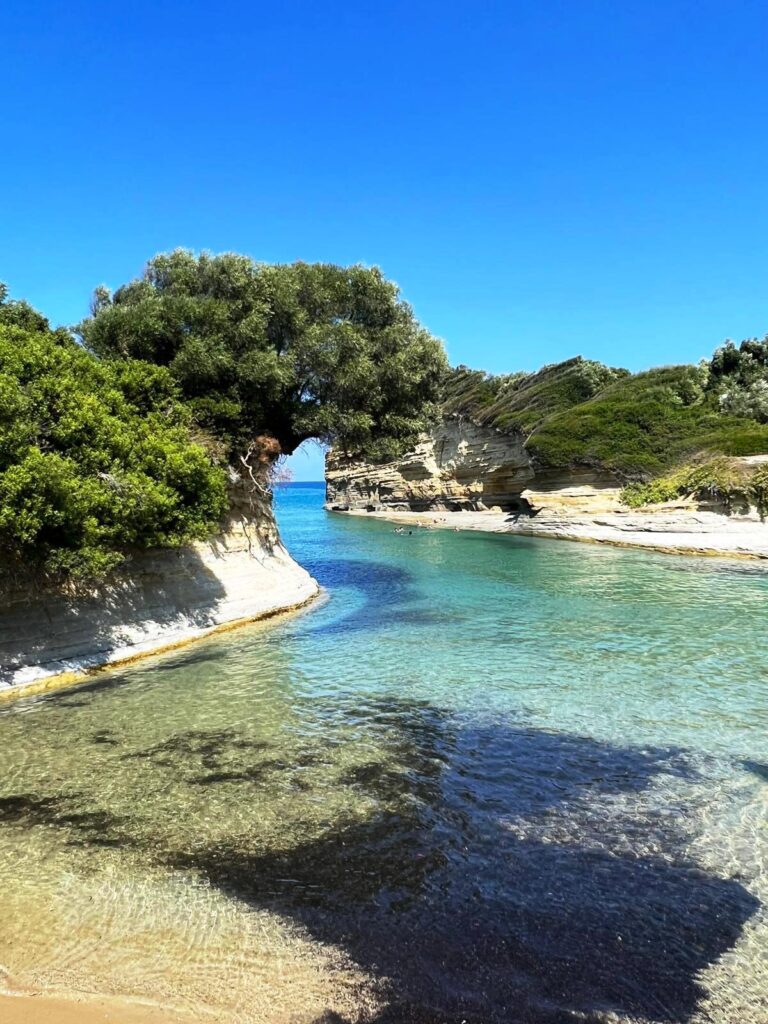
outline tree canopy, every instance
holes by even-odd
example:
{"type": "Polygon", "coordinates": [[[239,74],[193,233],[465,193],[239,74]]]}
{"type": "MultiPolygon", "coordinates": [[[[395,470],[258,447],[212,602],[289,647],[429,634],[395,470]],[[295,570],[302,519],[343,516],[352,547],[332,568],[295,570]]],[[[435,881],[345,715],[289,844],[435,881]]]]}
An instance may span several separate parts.
{"type": "Polygon", "coordinates": [[[709,366],[708,389],[716,395],[721,409],[725,412],[754,419],[762,423],[768,423],[768,335],[761,341],[755,338],[743,340],[738,348],[730,341],[715,351],[709,366]]]}
{"type": "Polygon", "coordinates": [[[227,508],[226,475],[191,438],[188,412],[178,398],[178,387],[166,369],[133,360],[101,362],[84,350],[65,330],[51,331],[45,319],[25,303],[7,301],[4,287],[0,291],[0,549],[4,574],[34,570],[41,582],[88,581],[104,576],[132,549],[179,544],[211,533],[227,508]]]}
{"type": "Polygon", "coordinates": [[[238,254],[210,255],[178,250],[152,258],[141,277],[111,292],[102,287],[93,294],[92,315],[77,328],[88,349],[103,357],[139,358],[167,367],[180,386],[199,424],[224,439],[233,453],[243,449],[254,436],[266,433],[275,437],[286,455],[307,438],[317,438],[374,459],[393,457],[411,443],[436,412],[440,384],[447,365],[442,345],[417,322],[410,307],[400,297],[398,288],[376,268],[315,264],[265,265],[238,254]]]}

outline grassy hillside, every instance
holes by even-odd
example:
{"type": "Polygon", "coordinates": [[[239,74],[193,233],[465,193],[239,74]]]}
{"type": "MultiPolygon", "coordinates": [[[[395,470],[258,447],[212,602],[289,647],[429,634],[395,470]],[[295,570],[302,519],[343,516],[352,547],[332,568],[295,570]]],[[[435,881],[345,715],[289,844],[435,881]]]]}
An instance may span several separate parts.
{"type": "Polygon", "coordinates": [[[443,413],[447,415],[458,414],[467,416],[477,423],[490,426],[503,431],[521,431],[528,434],[550,415],[567,410],[589,399],[613,382],[627,376],[629,371],[607,367],[600,363],[577,357],[561,363],[548,365],[536,372],[493,376],[461,366],[453,372],[444,389],[443,413]]]}
{"type": "MultiPolygon", "coordinates": [[[[768,426],[757,407],[737,401],[742,386],[732,373],[721,373],[722,351],[739,353],[733,346],[717,353],[710,364],[663,367],[636,374],[578,358],[544,368],[536,373],[492,377],[460,366],[445,386],[443,410],[445,415],[465,415],[474,421],[507,432],[521,431],[526,437],[526,446],[537,462],[543,466],[566,467],[581,464],[603,467],[628,480],[646,480],[695,459],[712,455],[747,455],[768,452],[768,426]],[[735,410],[751,411],[753,415],[737,414],[735,410]]],[[[749,385],[753,393],[764,367],[757,364],[749,385]]]]}

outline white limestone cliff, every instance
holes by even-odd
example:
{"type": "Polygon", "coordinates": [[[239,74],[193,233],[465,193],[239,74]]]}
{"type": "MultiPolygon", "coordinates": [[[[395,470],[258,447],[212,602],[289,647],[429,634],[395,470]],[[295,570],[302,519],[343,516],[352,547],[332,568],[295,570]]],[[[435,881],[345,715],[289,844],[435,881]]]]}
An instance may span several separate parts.
{"type": "Polygon", "coordinates": [[[0,694],[9,687],[42,688],[62,676],[79,675],[99,667],[128,660],[204,636],[221,628],[246,622],[300,606],[318,594],[318,583],[290,557],[280,540],[269,501],[261,501],[255,508],[242,492],[234,496],[233,507],[220,532],[208,540],[177,548],[137,552],[108,584],[74,598],[64,594],[33,594],[19,590],[0,597],[0,694]]]}

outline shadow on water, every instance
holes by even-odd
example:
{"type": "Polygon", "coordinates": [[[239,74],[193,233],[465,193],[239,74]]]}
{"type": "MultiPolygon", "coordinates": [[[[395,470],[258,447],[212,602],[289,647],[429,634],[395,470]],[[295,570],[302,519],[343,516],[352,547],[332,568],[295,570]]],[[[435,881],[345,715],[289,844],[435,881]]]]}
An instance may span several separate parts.
{"type": "MultiPolygon", "coordinates": [[[[367,713],[369,726],[387,738],[386,757],[343,771],[337,784],[361,788],[378,809],[365,820],[338,821],[323,834],[281,850],[265,851],[257,839],[166,852],[166,864],[195,871],[236,898],[297,920],[318,940],[343,947],[359,965],[387,981],[388,1007],[377,1023],[556,1024],[576,1013],[591,1021],[606,1011],[678,1024],[690,1018],[702,994],[697,975],[730,948],[759,904],[740,883],[704,873],[686,857],[682,820],[653,791],[655,782],[696,781],[696,769],[680,750],[618,748],[589,739],[512,726],[465,727],[428,704],[402,702],[354,710],[356,722],[367,713]]],[[[342,1024],[341,1018],[325,1015],[324,1024],[342,1024]]]]}
{"type": "Polygon", "coordinates": [[[324,587],[332,591],[351,589],[358,591],[364,598],[364,603],[341,619],[315,624],[310,619],[304,620],[307,631],[316,635],[357,631],[372,631],[384,628],[395,619],[400,627],[405,623],[409,625],[431,625],[455,621],[455,617],[432,607],[427,607],[423,596],[416,587],[413,575],[400,567],[381,562],[340,559],[336,560],[307,560],[305,567],[324,587]]]}
{"type": "Polygon", "coordinates": [[[768,764],[751,760],[743,760],[742,763],[743,767],[748,771],[764,782],[768,782],[768,764]]]}
{"type": "Polygon", "coordinates": [[[92,810],[80,808],[79,793],[50,796],[42,796],[26,793],[0,797],[0,825],[13,824],[28,827],[36,825],[65,829],[69,835],[69,845],[112,847],[119,847],[132,842],[130,831],[122,827],[129,824],[129,818],[114,815],[107,811],[98,809],[92,810]]]}
{"type": "MultiPolygon", "coordinates": [[[[702,871],[686,853],[693,821],[689,794],[709,786],[708,766],[679,749],[623,747],[507,722],[471,723],[424,701],[361,699],[336,709],[343,734],[362,732],[369,760],[335,762],[310,749],[280,758],[280,748],[249,737],[236,728],[183,731],[140,751],[125,752],[109,729],[90,736],[102,751],[115,747],[115,765],[145,765],[195,789],[225,786],[241,812],[249,807],[254,785],[266,792],[320,758],[331,770],[307,797],[327,801],[328,787],[352,789],[362,799],[342,801],[348,817],[330,819],[310,833],[298,819],[271,848],[254,803],[252,826],[241,819],[236,836],[214,841],[201,831],[196,840],[163,820],[112,814],[86,793],[7,793],[0,801],[0,826],[57,828],[68,842],[83,846],[131,848],[148,862],[195,873],[236,899],[296,921],[319,941],[339,947],[380,982],[387,1005],[375,1024],[557,1024],[574,1019],[597,1022],[606,1013],[678,1024],[689,1020],[701,996],[700,973],[733,946],[759,903],[740,883],[702,871]]],[[[331,1013],[316,1024],[349,1024],[331,1013]]]]}

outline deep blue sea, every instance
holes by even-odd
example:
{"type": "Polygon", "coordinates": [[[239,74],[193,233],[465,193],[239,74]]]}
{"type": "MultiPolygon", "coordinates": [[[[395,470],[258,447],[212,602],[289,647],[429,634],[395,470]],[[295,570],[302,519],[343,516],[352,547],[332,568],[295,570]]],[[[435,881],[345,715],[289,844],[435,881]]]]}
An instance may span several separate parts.
{"type": "Polygon", "coordinates": [[[768,572],[757,563],[680,557],[530,538],[423,530],[397,535],[390,524],[324,513],[322,485],[294,484],[277,490],[276,511],[287,548],[324,586],[324,598],[302,613],[235,631],[54,695],[8,704],[0,718],[0,963],[16,981],[71,992],[109,992],[178,1007],[204,1020],[349,1024],[558,1024],[575,1021],[768,1023],[768,659],[765,642],[768,572]]]}

